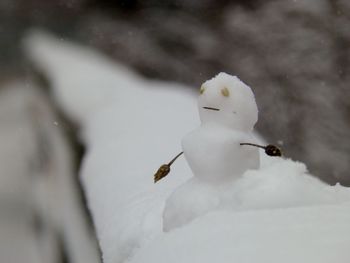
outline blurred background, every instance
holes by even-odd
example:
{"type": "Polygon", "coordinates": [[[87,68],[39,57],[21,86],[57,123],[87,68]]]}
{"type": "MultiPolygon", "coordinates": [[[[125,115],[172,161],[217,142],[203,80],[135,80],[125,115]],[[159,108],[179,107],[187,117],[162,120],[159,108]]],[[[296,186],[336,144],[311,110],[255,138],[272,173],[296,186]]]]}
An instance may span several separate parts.
{"type": "Polygon", "coordinates": [[[73,41],[97,50],[117,62],[125,65],[147,78],[173,81],[186,84],[194,89],[198,89],[202,82],[222,71],[238,76],[251,87],[255,93],[260,113],[257,131],[270,143],[281,145],[285,156],[305,162],[312,173],[328,183],[350,186],[350,140],[349,136],[350,125],[350,2],[346,0],[235,0],[151,1],[45,0],[0,0],[0,237],[0,254],[4,262],[99,262],[99,252],[89,214],[85,206],[84,195],[78,180],[79,164],[84,150],[77,137],[77,124],[67,118],[58,108],[50,93],[50,78],[38,70],[30,61],[23,50],[23,40],[30,30],[34,28],[50,32],[63,40],[73,41]]]}

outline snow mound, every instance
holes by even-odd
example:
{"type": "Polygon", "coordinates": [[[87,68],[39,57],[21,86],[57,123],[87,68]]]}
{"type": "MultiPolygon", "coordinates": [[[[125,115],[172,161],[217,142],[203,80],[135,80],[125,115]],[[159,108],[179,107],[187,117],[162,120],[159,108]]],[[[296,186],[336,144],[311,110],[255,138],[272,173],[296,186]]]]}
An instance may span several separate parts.
{"type": "Polygon", "coordinates": [[[331,262],[348,263],[350,255],[348,247],[350,243],[350,218],[349,189],[338,185],[329,186],[310,176],[303,164],[277,158],[271,159],[262,158],[262,169],[247,171],[236,183],[215,187],[200,183],[191,196],[181,196],[185,202],[198,203],[197,210],[184,211],[185,222],[167,233],[162,231],[163,221],[162,215],[166,200],[172,192],[181,190],[178,186],[191,177],[191,172],[183,158],[176,162],[170,175],[155,185],[152,177],[158,166],[179,152],[181,137],[198,125],[194,95],[180,85],[145,80],[124,68],[112,62],[95,52],[41,33],[32,33],[26,38],[26,51],[34,62],[48,77],[52,83],[55,96],[63,110],[82,127],[84,141],[88,149],[81,170],[81,176],[89,207],[91,211],[105,263],[182,262],[205,262],[273,263],[288,262],[327,263],[331,262]]]}
{"type": "Polygon", "coordinates": [[[339,185],[333,186],[329,186],[318,179],[308,174],[305,165],[302,163],[293,161],[289,159],[272,158],[276,160],[265,165],[260,170],[249,170],[240,178],[233,182],[223,184],[219,183],[215,184],[206,182],[193,177],[188,182],[176,189],[167,201],[164,213],[164,230],[169,231],[189,223],[196,218],[204,215],[213,210],[230,210],[238,212],[243,210],[282,209],[292,207],[298,207],[336,204],[350,202],[350,191],[345,187],[339,185]]]}
{"type": "Polygon", "coordinates": [[[253,170],[247,171],[239,181],[233,186],[237,202],[237,208],[242,209],[268,209],[315,205],[336,204],[340,202],[350,201],[350,191],[345,187],[338,185],[334,186],[330,186],[324,183],[317,178],[308,174],[305,164],[288,159],[274,158],[276,160],[270,164],[262,167],[260,170],[253,170]]]}
{"type": "Polygon", "coordinates": [[[85,122],[95,112],[100,110],[106,106],[123,100],[126,93],[115,91],[126,87],[135,86],[137,87],[142,86],[142,82],[137,75],[120,65],[114,63],[107,58],[93,50],[81,46],[75,45],[70,42],[63,39],[58,39],[47,33],[41,31],[33,30],[29,32],[24,40],[24,49],[29,58],[34,62],[36,67],[47,76],[53,88],[52,90],[56,99],[66,114],[70,116],[77,123],[85,122]]]}
{"type": "Polygon", "coordinates": [[[347,263],[350,255],[348,248],[350,241],[350,229],[349,225],[350,215],[350,205],[348,203],[341,205],[328,205],[316,207],[299,207],[286,209],[256,210],[236,212],[232,211],[215,211],[197,219],[185,226],[160,236],[147,245],[141,248],[138,252],[128,263],[160,262],[175,263],[191,263],[195,262],[208,263],[216,262],[225,263],[237,262],[242,263],[293,263],[297,262],[310,263],[325,263],[336,262],[347,263]]]}

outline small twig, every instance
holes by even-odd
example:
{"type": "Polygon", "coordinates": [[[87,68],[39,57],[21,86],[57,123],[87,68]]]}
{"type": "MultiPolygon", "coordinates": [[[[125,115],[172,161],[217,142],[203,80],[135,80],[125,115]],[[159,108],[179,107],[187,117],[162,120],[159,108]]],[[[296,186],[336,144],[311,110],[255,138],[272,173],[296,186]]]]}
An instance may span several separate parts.
{"type": "Polygon", "coordinates": [[[173,158],[168,164],[168,166],[170,166],[175,162],[177,158],[183,154],[183,152],[181,152],[173,158]]]}
{"type": "Polygon", "coordinates": [[[265,146],[259,145],[251,143],[240,143],[240,145],[248,145],[258,147],[264,149],[267,147],[265,146]]]}
{"type": "Polygon", "coordinates": [[[202,107],[205,109],[217,111],[221,110],[220,109],[211,107],[202,107]]]}
{"type": "Polygon", "coordinates": [[[240,143],[240,145],[246,145],[258,147],[264,149],[266,154],[270,156],[282,156],[282,152],[277,146],[269,144],[270,145],[264,146],[263,146],[251,143],[240,143]]]}
{"type": "Polygon", "coordinates": [[[160,166],[160,167],[157,171],[154,176],[154,183],[158,182],[160,180],[169,174],[170,170],[170,166],[175,162],[177,158],[183,154],[183,152],[181,152],[173,158],[168,164],[164,164],[160,166]]]}

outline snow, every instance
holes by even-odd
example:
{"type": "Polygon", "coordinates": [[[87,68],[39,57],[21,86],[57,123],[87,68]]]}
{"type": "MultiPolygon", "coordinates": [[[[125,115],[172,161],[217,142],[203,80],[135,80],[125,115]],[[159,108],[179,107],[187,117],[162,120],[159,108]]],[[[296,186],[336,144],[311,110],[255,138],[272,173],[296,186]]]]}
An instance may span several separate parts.
{"type": "Polygon", "coordinates": [[[185,157],[193,173],[196,177],[216,183],[226,181],[238,177],[248,169],[254,169],[259,167],[259,162],[258,149],[253,147],[241,146],[240,143],[245,142],[255,142],[251,133],[258,117],[257,107],[254,96],[250,88],[242,82],[235,76],[231,76],[225,73],[221,73],[212,79],[204,83],[201,87],[201,93],[198,99],[198,108],[201,121],[201,125],[182,139],[182,146],[185,157]]]}
{"type": "Polygon", "coordinates": [[[216,189],[209,184],[197,184],[192,200],[180,195],[185,201],[198,203],[198,211],[184,212],[185,224],[168,232],[163,232],[162,216],[167,198],[175,191],[181,191],[180,185],[193,176],[183,157],[175,162],[170,175],[153,185],[153,175],[160,165],[169,160],[181,150],[180,141],[183,136],[199,125],[194,94],[189,89],[177,84],[146,80],[89,49],[58,40],[42,33],[31,33],[26,40],[26,51],[37,66],[49,77],[58,103],[72,119],[80,124],[83,140],[88,148],[81,169],[81,178],[93,218],[105,263],[127,262],[131,263],[185,262],[270,262],[330,262],[347,263],[349,258],[350,230],[350,194],[348,189],[339,185],[329,186],[309,175],[304,164],[279,158],[262,157],[261,169],[247,171],[239,180],[216,189]],[[195,213],[195,219],[189,213],[195,213]]]}
{"type": "MultiPolygon", "coordinates": [[[[176,227],[179,227],[204,214],[220,206],[225,199],[230,194],[235,183],[248,169],[259,169],[259,153],[256,147],[239,145],[243,142],[256,142],[251,133],[258,117],[258,111],[254,96],[250,88],[236,77],[225,73],[220,73],[210,80],[205,82],[201,87],[198,103],[201,125],[183,138],[182,144],[185,157],[193,173],[194,177],[174,191],[166,202],[163,219],[163,230],[169,231],[176,227]]],[[[235,201],[230,198],[226,202],[231,203],[235,201]]]]}
{"type": "Polygon", "coordinates": [[[229,128],[246,132],[251,132],[258,118],[258,111],[254,95],[251,89],[236,76],[232,76],[222,72],[213,78],[205,82],[201,87],[201,94],[198,99],[199,113],[202,123],[212,122],[220,124],[229,128]],[[220,111],[211,111],[203,107],[211,107],[218,108],[220,111]]]}
{"type": "Polygon", "coordinates": [[[188,182],[176,189],[167,201],[164,213],[164,230],[169,231],[175,228],[182,226],[207,213],[214,210],[230,210],[237,211],[271,209],[279,209],[293,207],[312,206],[319,205],[344,203],[350,201],[350,192],[345,188],[339,185],[335,186],[336,187],[327,185],[316,178],[309,175],[304,164],[293,161],[289,159],[283,159],[274,157],[272,162],[266,164],[258,170],[249,170],[238,179],[220,183],[207,182],[195,177],[191,178],[188,182]]]}
{"type": "Polygon", "coordinates": [[[188,163],[192,170],[194,175],[204,180],[214,182],[221,182],[234,179],[239,177],[248,169],[255,169],[259,167],[259,155],[257,147],[247,146],[241,146],[240,143],[245,142],[256,142],[256,140],[251,133],[246,133],[223,127],[214,123],[205,123],[184,137],[182,141],[185,156],[188,163]]]}
{"type": "Polygon", "coordinates": [[[153,262],[180,262],[185,263],[202,262],[206,263],[213,262],[233,262],[248,263],[257,262],[261,263],[282,262],[288,263],[303,262],[307,263],[314,262],[322,263],[337,262],[348,262],[350,254],[348,248],[350,240],[349,221],[349,204],[317,207],[302,207],[287,209],[236,212],[230,211],[216,211],[199,218],[186,226],[160,236],[139,251],[128,263],[153,262]]]}

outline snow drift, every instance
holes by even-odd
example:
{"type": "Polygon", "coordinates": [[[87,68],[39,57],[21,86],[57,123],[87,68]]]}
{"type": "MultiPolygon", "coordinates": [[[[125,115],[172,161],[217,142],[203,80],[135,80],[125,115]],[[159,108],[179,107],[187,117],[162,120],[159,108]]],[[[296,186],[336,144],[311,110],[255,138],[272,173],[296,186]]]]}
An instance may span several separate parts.
{"type": "Polygon", "coordinates": [[[145,80],[94,51],[33,31],[25,41],[26,51],[37,67],[48,76],[57,100],[66,114],[81,125],[82,139],[88,148],[81,169],[81,177],[93,217],[105,263],[127,262],[138,263],[153,262],[231,262],[308,262],[330,262],[349,263],[350,227],[350,195],[348,189],[338,185],[328,186],[307,174],[305,165],[288,160],[278,159],[262,159],[262,168],[258,171],[248,171],[234,185],[226,186],[219,194],[213,193],[208,195],[207,189],[198,187],[199,205],[203,197],[219,197],[215,209],[200,213],[193,219],[167,233],[162,232],[162,215],[166,199],[179,185],[193,176],[183,158],[177,162],[170,175],[157,184],[153,184],[153,174],[160,165],[180,151],[180,141],[183,136],[198,125],[198,119],[194,94],[181,85],[162,82],[145,80]]]}

